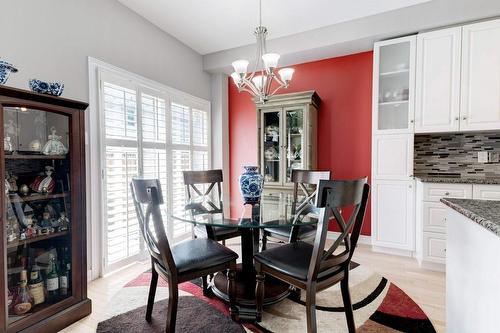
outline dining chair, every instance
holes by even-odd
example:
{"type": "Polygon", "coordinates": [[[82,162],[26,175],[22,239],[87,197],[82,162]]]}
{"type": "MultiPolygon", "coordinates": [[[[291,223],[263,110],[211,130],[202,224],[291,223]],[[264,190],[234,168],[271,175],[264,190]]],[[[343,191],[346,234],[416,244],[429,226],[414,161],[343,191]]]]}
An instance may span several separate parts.
{"type": "Polygon", "coordinates": [[[254,256],[257,275],[256,296],[256,302],[257,322],[262,320],[265,275],[270,275],[306,292],[307,332],[317,332],[315,311],[316,293],[340,282],[342,296],[349,333],[355,332],[355,326],[352,306],[349,289],[349,266],[359,237],[365,214],[370,187],[367,183],[367,178],[355,180],[320,180],[318,187],[318,193],[316,205],[320,210],[314,245],[301,241],[297,241],[261,252],[254,256]],[[340,228],[340,235],[325,252],[325,246],[329,222],[332,215],[340,228]],[[346,221],[341,213],[340,208],[352,208],[352,212],[346,221]],[[339,252],[335,253],[341,244],[345,247],[339,252]]]}
{"type": "MultiPolygon", "coordinates": [[[[291,214],[294,215],[298,212],[302,215],[310,213],[315,211],[314,203],[315,197],[316,199],[317,188],[310,189],[312,186],[316,186],[320,180],[329,180],[331,176],[331,171],[324,171],[302,170],[292,169],[291,174],[291,180],[293,184],[293,194],[291,210],[291,214]],[[304,199],[299,204],[299,188],[304,199]]],[[[309,240],[313,239],[316,233],[316,225],[305,225],[303,226],[296,226],[292,227],[288,226],[267,228],[264,228],[262,234],[262,250],[266,250],[268,237],[272,237],[284,242],[289,242],[295,240],[309,240]]]]}
{"type": "Polygon", "coordinates": [[[235,275],[237,254],[231,250],[213,240],[206,238],[191,239],[171,246],[166,235],[160,207],[163,203],[163,198],[159,179],[133,179],[130,185],[141,232],[151,257],[152,273],[146,311],[146,321],[150,322],[152,314],[158,279],[159,275],[166,280],[169,288],[166,327],[166,332],[175,332],[176,317],[178,305],[178,284],[221,271],[227,270],[230,315],[235,321],[238,311],[235,305],[236,286],[234,281],[235,275]],[[147,208],[145,214],[143,208],[144,204],[147,208]],[[152,220],[154,230],[150,225],[152,220]]]}
{"type": "MultiPolygon", "coordinates": [[[[221,185],[223,181],[223,174],[221,169],[216,170],[194,171],[184,171],[183,174],[186,190],[188,197],[189,204],[194,214],[219,213],[223,213],[223,206],[221,185]],[[200,188],[200,185],[207,186],[206,190],[200,188]],[[202,202],[196,202],[197,200],[202,202]]],[[[225,245],[225,240],[240,236],[241,232],[236,228],[230,228],[194,225],[192,230],[193,234],[193,238],[201,237],[210,238],[217,241],[222,241],[222,244],[225,245]]]]}

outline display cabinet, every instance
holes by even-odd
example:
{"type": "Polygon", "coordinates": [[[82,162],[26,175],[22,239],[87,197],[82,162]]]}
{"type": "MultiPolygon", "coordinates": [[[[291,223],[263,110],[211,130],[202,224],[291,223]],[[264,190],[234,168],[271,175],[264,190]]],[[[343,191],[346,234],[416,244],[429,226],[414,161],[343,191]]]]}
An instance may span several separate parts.
{"type": "Polygon", "coordinates": [[[261,172],[264,176],[264,190],[292,190],[292,185],[290,177],[292,169],[316,169],[317,129],[317,114],[320,101],[319,97],[313,90],[305,92],[277,95],[265,103],[256,103],[257,110],[258,130],[259,163],[261,172]]]}
{"type": "Polygon", "coordinates": [[[0,153],[0,171],[4,176],[0,205],[3,206],[0,254],[3,263],[0,268],[0,332],[55,332],[91,313],[91,304],[86,291],[87,282],[85,209],[84,114],[87,104],[57,97],[42,95],[12,88],[0,87],[0,119],[3,123],[4,148],[0,153]]]}

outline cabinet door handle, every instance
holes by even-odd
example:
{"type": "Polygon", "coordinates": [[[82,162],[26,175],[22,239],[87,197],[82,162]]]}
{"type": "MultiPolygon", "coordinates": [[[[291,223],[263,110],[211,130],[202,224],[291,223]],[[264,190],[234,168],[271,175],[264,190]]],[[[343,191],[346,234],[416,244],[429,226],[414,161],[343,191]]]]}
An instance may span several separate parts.
{"type": "Polygon", "coordinates": [[[410,120],[410,123],[413,124],[414,122],[414,120],[410,120]]]}
{"type": "Polygon", "coordinates": [[[450,192],[445,192],[446,197],[447,196],[450,195],[450,192]]]}
{"type": "Polygon", "coordinates": [[[458,121],[459,119],[459,117],[456,117],[455,120],[458,121]]]}
{"type": "Polygon", "coordinates": [[[468,118],[464,116],[462,119],[462,120],[466,120],[468,118]]]}

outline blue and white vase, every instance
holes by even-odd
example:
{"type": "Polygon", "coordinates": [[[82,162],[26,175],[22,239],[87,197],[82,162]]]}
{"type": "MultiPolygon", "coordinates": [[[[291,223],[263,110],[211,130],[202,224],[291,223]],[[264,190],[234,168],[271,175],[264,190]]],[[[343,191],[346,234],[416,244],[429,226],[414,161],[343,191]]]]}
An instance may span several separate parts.
{"type": "Polygon", "coordinates": [[[243,197],[245,204],[255,204],[260,202],[260,200],[263,188],[263,183],[264,177],[258,173],[258,166],[244,166],[244,172],[240,175],[239,180],[240,191],[243,197]]]}
{"type": "Polygon", "coordinates": [[[0,85],[2,85],[6,83],[8,78],[9,78],[10,73],[16,73],[18,70],[11,64],[7,62],[0,60],[0,85]]]}
{"type": "Polygon", "coordinates": [[[57,82],[47,82],[36,79],[31,79],[29,82],[29,86],[32,91],[38,93],[59,96],[61,95],[64,89],[64,84],[57,82]]]}

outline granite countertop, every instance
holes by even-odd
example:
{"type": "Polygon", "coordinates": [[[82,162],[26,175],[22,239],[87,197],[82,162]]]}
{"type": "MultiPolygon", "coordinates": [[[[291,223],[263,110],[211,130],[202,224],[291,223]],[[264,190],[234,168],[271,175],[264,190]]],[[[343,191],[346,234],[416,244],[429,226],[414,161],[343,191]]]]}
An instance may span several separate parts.
{"type": "Polygon", "coordinates": [[[486,200],[462,199],[457,199],[449,198],[447,199],[441,199],[441,202],[477,223],[500,237],[500,201],[486,200]]]}
{"type": "Polygon", "coordinates": [[[417,175],[414,177],[423,182],[430,183],[452,183],[475,184],[500,184],[500,178],[492,178],[494,177],[488,178],[461,177],[439,176],[435,175],[429,176],[419,176],[417,175]]]}

